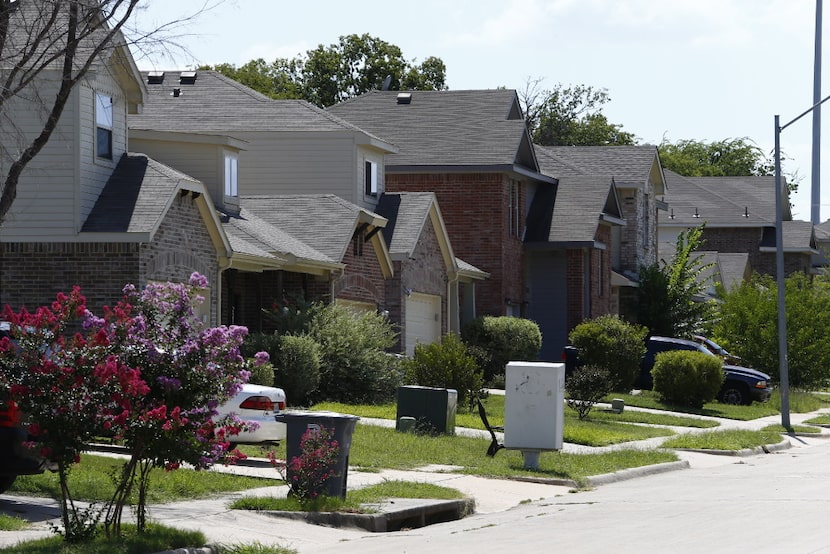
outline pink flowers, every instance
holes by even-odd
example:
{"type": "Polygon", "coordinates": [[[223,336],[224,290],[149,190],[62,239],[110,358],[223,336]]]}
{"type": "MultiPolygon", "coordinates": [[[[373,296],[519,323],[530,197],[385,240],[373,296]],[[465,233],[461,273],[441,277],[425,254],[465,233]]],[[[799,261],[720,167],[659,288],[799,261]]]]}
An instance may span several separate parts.
{"type": "MultiPolygon", "coordinates": [[[[334,431],[322,426],[318,428],[310,427],[302,436],[300,444],[301,454],[290,459],[283,470],[283,477],[289,485],[291,495],[297,498],[301,504],[305,504],[320,496],[329,480],[337,475],[334,469],[337,465],[340,449],[337,441],[330,438],[334,431]]],[[[272,465],[279,468],[276,459],[272,456],[268,456],[272,465]]]]}

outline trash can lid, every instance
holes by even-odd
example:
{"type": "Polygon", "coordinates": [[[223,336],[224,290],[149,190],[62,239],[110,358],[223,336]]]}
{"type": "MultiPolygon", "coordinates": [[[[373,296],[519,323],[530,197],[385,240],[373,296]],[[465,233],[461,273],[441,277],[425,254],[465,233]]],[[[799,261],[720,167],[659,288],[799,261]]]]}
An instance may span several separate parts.
{"type": "Polygon", "coordinates": [[[313,419],[319,419],[323,418],[332,419],[347,419],[360,420],[359,416],[328,411],[284,411],[274,417],[278,420],[285,419],[300,419],[304,418],[313,419]]]}

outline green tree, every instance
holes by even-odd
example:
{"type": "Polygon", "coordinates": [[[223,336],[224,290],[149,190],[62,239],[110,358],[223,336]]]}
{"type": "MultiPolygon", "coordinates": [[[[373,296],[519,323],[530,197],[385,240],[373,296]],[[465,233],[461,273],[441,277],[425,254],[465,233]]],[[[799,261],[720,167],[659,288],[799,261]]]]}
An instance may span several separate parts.
{"type": "Polygon", "coordinates": [[[610,123],[602,112],[602,107],[611,100],[606,89],[599,89],[586,85],[565,86],[560,83],[550,90],[538,90],[540,80],[530,82],[520,96],[525,109],[527,123],[534,143],[549,146],[563,145],[578,146],[622,145],[637,144],[636,136],[624,130],[622,125],[610,123]]]}
{"type": "Polygon", "coordinates": [[[200,69],[213,69],[270,97],[281,99],[304,99],[320,107],[326,107],[372,90],[381,90],[389,77],[388,90],[446,90],[446,66],[440,58],[429,57],[419,64],[405,60],[399,47],[368,34],[351,34],[341,36],[338,43],[325,46],[321,44],[301,55],[291,59],[280,58],[269,64],[261,59],[253,60],[238,68],[231,64],[220,64],[213,66],[204,66],[200,69]]]}
{"type": "Polygon", "coordinates": [[[663,167],[684,176],[696,177],[709,176],[729,176],[772,175],[774,171],[773,161],[748,137],[708,142],[692,140],[680,140],[675,143],[670,143],[664,139],[658,148],[663,167]]]}
{"type": "Polygon", "coordinates": [[[703,299],[711,281],[705,274],[714,265],[704,263],[701,255],[697,251],[702,247],[704,242],[702,237],[705,225],[686,230],[678,234],[674,255],[670,262],[664,260],[640,270],[641,286],[638,290],[639,299],[638,316],[639,323],[649,328],[651,334],[686,338],[703,331],[710,323],[713,313],[712,303],[703,299]]]}
{"type": "MultiPolygon", "coordinates": [[[[786,278],[785,288],[789,381],[793,388],[808,390],[824,388],[830,384],[830,336],[826,331],[830,326],[830,280],[825,276],[810,277],[798,271],[786,278]]],[[[777,288],[774,278],[767,276],[755,276],[750,282],[746,282],[730,291],[723,291],[713,335],[732,352],[740,356],[746,364],[768,373],[776,380],[781,379],[779,374],[777,288]]]]}

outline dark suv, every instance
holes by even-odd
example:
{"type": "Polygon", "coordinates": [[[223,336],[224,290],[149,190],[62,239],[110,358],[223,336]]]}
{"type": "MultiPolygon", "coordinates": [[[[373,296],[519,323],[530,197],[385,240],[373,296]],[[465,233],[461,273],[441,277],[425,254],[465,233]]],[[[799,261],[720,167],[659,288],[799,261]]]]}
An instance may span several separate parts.
{"type": "MultiPolygon", "coordinates": [[[[12,484],[18,475],[42,473],[47,467],[47,461],[40,457],[38,448],[31,448],[31,438],[22,423],[20,411],[14,403],[8,399],[8,391],[0,390],[0,493],[5,492],[12,484]]],[[[0,340],[9,336],[8,325],[0,322],[0,340]]]]}
{"type": "MultiPolygon", "coordinates": [[[[723,366],[725,379],[717,398],[721,403],[750,405],[753,401],[766,402],[771,395],[770,376],[754,369],[727,364],[723,366]]],[[[646,341],[646,352],[640,364],[640,373],[635,381],[634,386],[641,389],[650,389],[654,386],[651,371],[654,365],[656,355],[662,352],[677,350],[699,351],[711,356],[717,356],[704,346],[694,341],[669,337],[651,336],[646,341]]],[[[576,347],[566,346],[563,355],[568,375],[579,364],[576,347]]]]}

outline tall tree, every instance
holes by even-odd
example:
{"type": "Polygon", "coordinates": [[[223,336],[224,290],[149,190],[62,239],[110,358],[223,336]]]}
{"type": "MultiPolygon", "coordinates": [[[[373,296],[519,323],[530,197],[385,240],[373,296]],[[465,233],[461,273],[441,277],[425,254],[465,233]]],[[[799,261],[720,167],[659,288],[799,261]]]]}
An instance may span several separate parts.
{"type": "Polygon", "coordinates": [[[405,60],[399,47],[367,34],[341,36],[338,43],[327,46],[321,45],[293,59],[279,58],[269,64],[261,59],[251,61],[238,68],[230,64],[203,66],[202,69],[213,69],[258,91],[273,98],[291,98],[304,99],[321,107],[326,107],[372,90],[379,90],[384,87],[393,90],[446,90],[446,66],[440,58],[429,57],[419,64],[405,60]]]}
{"type": "Polygon", "coordinates": [[[711,303],[703,299],[705,293],[711,282],[705,273],[714,265],[704,263],[700,254],[696,252],[702,247],[704,242],[702,237],[705,225],[683,231],[677,237],[674,255],[670,261],[662,260],[657,264],[641,268],[638,309],[638,322],[649,328],[651,334],[655,334],[686,338],[702,331],[710,322],[713,308],[711,303]]]}
{"type": "Polygon", "coordinates": [[[682,175],[691,177],[714,176],[729,176],[772,175],[774,170],[773,163],[756,144],[746,137],[709,142],[690,140],[680,140],[675,143],[666,142],[665,138],[659,146],[660,159],[663,167],[682,175]]]}
{"type": "Polygon", "coordinates": [[[4,220],[16,197],[19,179],[24,170],[45,146],[56,128],[73,90],[98,62],[106,59],[119,46],[134,46],[141,52],[175,46],[176,31],[195,16],[217,4],[222,0],[205,0],[198,12],[153,29],[127,28],[127,22],[148,0],[0,0],[0,135],[4,139],[0,145],[0,224],[4,220]],[[23,128],[13,115],[23,110],[42,114],[42,125],[36,128],[23,128]],[[55,84],[54,92],[34,85],[43,79],[55,84]],[[129,42],[124,36],[126,31],[133,39],[129,42]]]}
{"type": "Polygon", "coordinates": [[[565,86],[561,83],[548,90],[540,89],[541,79],[528,80],[525,90],[519,93],[520,99],[524,106],[528,127],[535,144],[553,146],[582,146],[625,145],[636,144],[637,140],[636,135],[623,130],[623,125],[610,123],[602,111],[602,107],[611,100],[606,89],[599,89],[586,85],[565,86]]]}

